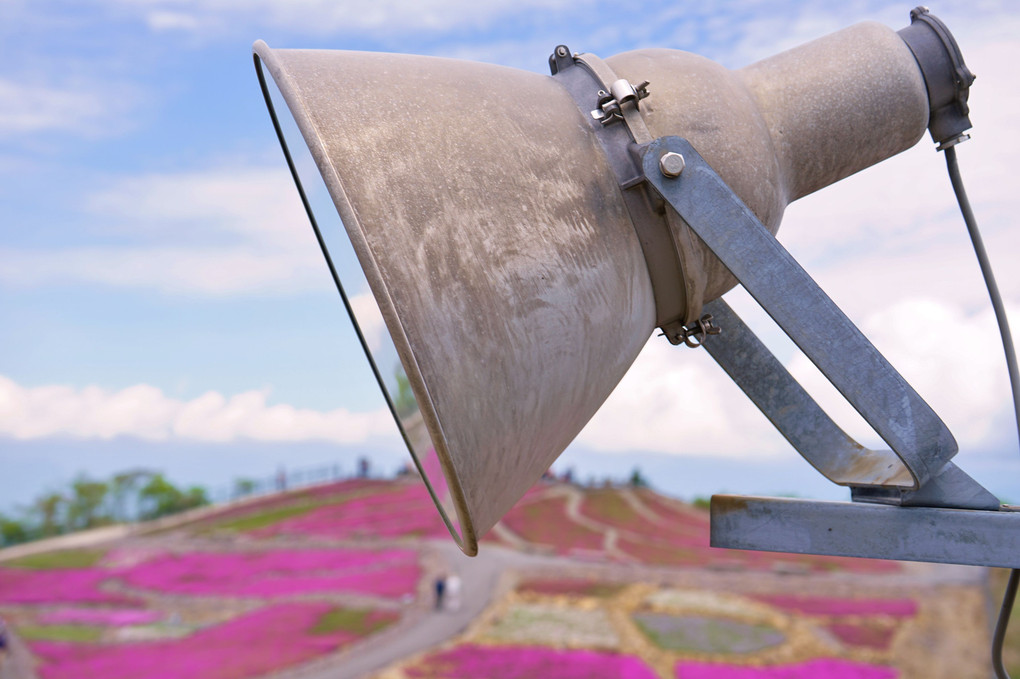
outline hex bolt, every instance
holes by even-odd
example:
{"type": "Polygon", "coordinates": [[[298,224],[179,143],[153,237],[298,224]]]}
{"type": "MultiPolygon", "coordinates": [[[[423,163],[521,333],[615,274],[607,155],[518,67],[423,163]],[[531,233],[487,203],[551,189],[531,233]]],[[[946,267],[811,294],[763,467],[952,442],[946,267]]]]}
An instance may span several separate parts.
{"type": "Polygon", "coordinates": [[[684,158],[681,154],[673,152],[669,152],[661,156],[659,163],[660,170],[663,175],[669,178],[675,178],[680,176],[685,167],[685,162],[684,158]]]}

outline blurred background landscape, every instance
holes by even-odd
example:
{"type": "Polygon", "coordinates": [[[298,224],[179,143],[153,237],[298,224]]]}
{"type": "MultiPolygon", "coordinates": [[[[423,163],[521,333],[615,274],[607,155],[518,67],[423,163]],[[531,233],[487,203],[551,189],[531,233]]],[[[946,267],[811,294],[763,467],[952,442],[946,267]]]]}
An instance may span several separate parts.
{"type": "MultiPolygon", "coordinates": [[[[224,487],[239,477],[270,477],[280,468],[338,464],[349,474],[361,455],[392,475],[407,459],[339,302],[283,162],[253,71],[250,48],[257,37],[274,46],[383,50],[468,58],[541,72],[557,43],[604,56],[655,45],[694,51],[734,69],[865,19],[905,27],[911,5],[880,0],[840,3],[743,0],[699,4],[579,2],[377,1],[370,9],[347,2],[262,0],[249,3],[172,0],[76,2],[18,0],[0,5],[0,33],[9,55],[0,69],[0,407],[0,513],[9,514],[42,493],[65,487],[80,473],[103,478],[134,468],[156,469],[183,486],[224,487]]],[[[962,446],[961,466],[1001,497],[1014,496],[1020,461],[1015,451],[1006,377],[991,310],[939,155],[925,139],[913,149],[789,206],[778,237],[946,421],[962,446]]],[[[719,491],[793,494],[837,500],[846,496],[807,466],[702,351],[679,349],[654,336],[626,378],[555,468],[572,468],[579,479],[625,478],[636,464],[665,492],[689,499],[719,491]]],[[[932,8],[953,30],[977,79],[971,93],[973,140],[959,147],[961,165],[1010,311],[1020,296],[1020,276],[1010,257],[1019,252],[1013,162],[1018,150],[1014,126],[1020,10],[1013,2],[945,2],[932,8]]],[[[868,445],[876,440],[752,304],[737,292],[726,296],[836,418],[868,445]]]]}
{"type": "MultiPolygon", "coordinates": [[[[451,541],[420,479],[410,472],[388,479],[361,476],[275,490],[220,506],[193,509],[145,523],[80,532],[0,551],[0,612],[9,627],[9,653],[0,666],[2,679],[193,677],[199,679],[376,677],[380,679],[648,678],[987,677],[990,616],[990,582],[984,569],[855,559],[709,549],[706,503],[686,504],[654,492],[637,469],[627,483],[589,487],[551,476],[538,483],[482,541],[478,558],[466,559],[451,541]]],[[[152,486],[151,479],[138,496],[143,512],[152,512],[152,486]]]]}
{"type": "MultiPolygon", "coordinates": [[[[883,0],[664,2],[384,0],[370,4],[324,0],[11,1],[0,3],[0,237],[0,547],[0,616],[9,621],[18,645],[0,671],[42,677],[184,676],[201,677],[309,676],[458,677],[545,676],[536,667],[574,668],[575,676],[764,678],[986,676],[990,602],[1001,582],[979,570],[709,550],[704,500],[717,491],[847,499],[799,457],[705,355],[652,337],[628,376],[544,479],[482,543],[482,556],[469,561],[458,554],[415,474],[341,306],[284,164],[251,67],[251,43],[260,37],[272,46],[394,51],[473,59],[541,72],[556,44],[605,56],[646,46],[688,49],[734,69],[865,19],[903,28],[912,5],[883,0]],[[434,610],[434,582],[454,574],[463,582],[458,606],[434,610]]],[[[1005,501],[1020,501],[1020,468],[1004,361],[984,288],[939,155],[926,138],[916,148],[789,206],[778,237],[949,425],[962,447],[957,463],[1005,501]]],[[[1020,326],[1016,173],[1020,6],[1003,0],[932,4],[953,31],[977,80],[971,92],[973,140],[959,147],[960,161],[1014,327],[1020,326]]],[[[842,426],[868,445],[878,441],[739,290],[727,297],[842,426]]]]}

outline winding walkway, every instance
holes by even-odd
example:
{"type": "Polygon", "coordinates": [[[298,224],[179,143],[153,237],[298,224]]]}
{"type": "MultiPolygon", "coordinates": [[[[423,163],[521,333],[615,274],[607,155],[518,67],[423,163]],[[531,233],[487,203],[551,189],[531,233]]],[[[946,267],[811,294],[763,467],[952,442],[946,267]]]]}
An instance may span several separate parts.
{"type": "Polygon", "coordinates": [[[397,661],[424,651],[458,635],[480,616],[498,591],[500,578],[507,569],[532,565],[545,565],[558,560],[554,558],[524,554],[501,547],[486,545],[475,558],[464,557],[453,541],[430,541],[430,547],[445,563],[447,573],[455,573],[461,578],[461,605],[457,611],[429,609],[360,645],[352,655],[343,659],[309,665],[287,675],[296,679],[360,679],[397,661]]]}
{"type": "Polygon", "coordinates": [[[9,635],[6,656],[0,655],[0,679],[36,679],[31,656],[28,650],[18,636],[9,635]]]}

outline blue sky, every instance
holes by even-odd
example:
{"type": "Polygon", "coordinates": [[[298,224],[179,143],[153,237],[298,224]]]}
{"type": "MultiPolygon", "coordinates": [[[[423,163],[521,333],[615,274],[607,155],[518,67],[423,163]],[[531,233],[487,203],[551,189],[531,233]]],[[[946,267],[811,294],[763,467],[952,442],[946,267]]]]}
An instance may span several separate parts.
{"type": "MultiPolygon", "coordinates": [[[[897,29],[907,25],[910,4],[882,2],[676,2],[385,0],[373,2],[266,0],[5,0],[0,6],[0,219],[0,511],[67,480],[78,470],[100,474],[136,464],[164,468],[183,480],[218,485],[235,476],[272,473],[278,466],[352,461],[360,451],[370,451],[385,469],[404,461],[288,178],[252,69],[250,44],[261,37],[272,46],[394,51],[471,58],[545,73],[549,51],[558,43],[604,56],[642,47],[670,47],[699,52],[733,69],[861,20],[877,20],[897,29]]],[[[1020,483],[1004,366],[983,288],[939,158],[926,138],[915,149],[789,207],[779,237],[942,415],[961,442],[960,464],[1005,496],[1020,483]]],[[[668,490],[690,496],[728,490],[828,493],[768,425],[705,357],[653,339],[623,383],[565,458],[588,474],[626,473],[635,462],[656,468],[668,490]],[[707,385],[695,395],[676,386],[693,383],[707,385]]],[[[954,31],[977,78],[972,97],[974,140],[960,148],[960,159],[1011,313],[1020,307],[1020,232],[1013,226],[1020,202],[1016,188],[1018,78],[1020,7],[1004,0],[931,5],[954,31]]],[[[793,371],[841,413],[816,376],[780,343],[793,371]]],[[[753,318],[753,308],[738,296],[734,303],[753,318]]]]}

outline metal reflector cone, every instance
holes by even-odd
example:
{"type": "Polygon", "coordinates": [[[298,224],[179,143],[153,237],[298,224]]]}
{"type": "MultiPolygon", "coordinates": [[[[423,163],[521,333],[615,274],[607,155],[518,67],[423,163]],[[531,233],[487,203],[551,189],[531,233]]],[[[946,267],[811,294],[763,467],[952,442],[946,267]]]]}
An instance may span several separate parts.
{"type": "Polygon", "coordinates": [[[626,213],[620,190],[588,125],[567,93],[549,77],[493,65],[418,56],[331,51],[273,50],[260,41],[255,48],[282,93],[318,165],[391,334],[449,488],[449,499],[460,523],[459,543],[466,553],[476,553],[477,542],[550,466],[606,399],[640,351],[656,322],[653,295],[641,247],[626,213]]]}

